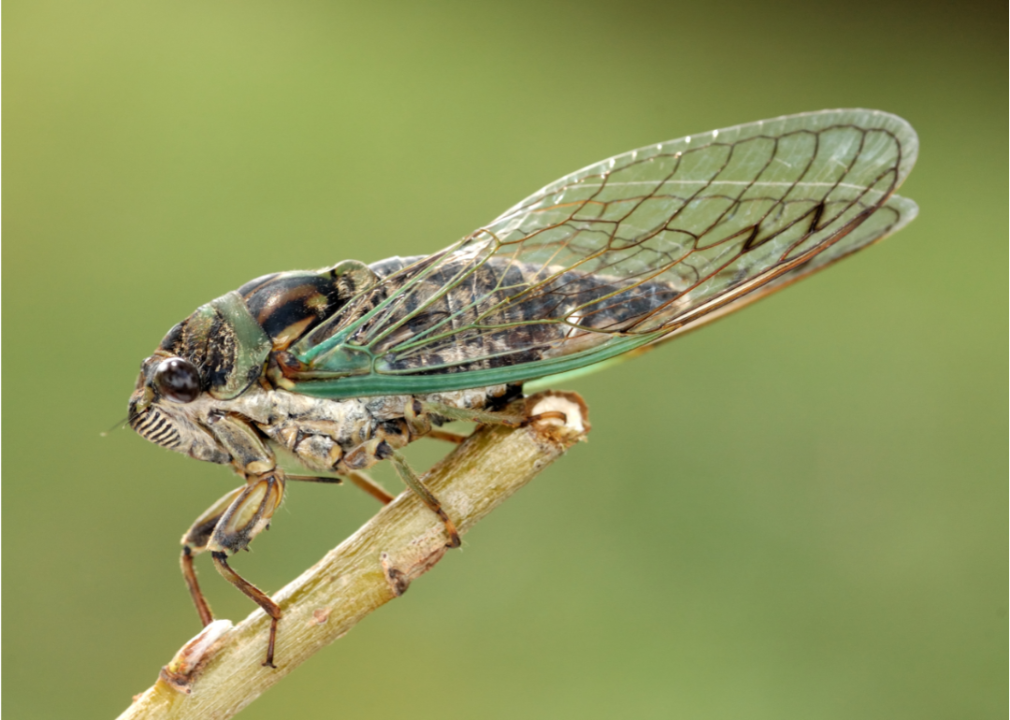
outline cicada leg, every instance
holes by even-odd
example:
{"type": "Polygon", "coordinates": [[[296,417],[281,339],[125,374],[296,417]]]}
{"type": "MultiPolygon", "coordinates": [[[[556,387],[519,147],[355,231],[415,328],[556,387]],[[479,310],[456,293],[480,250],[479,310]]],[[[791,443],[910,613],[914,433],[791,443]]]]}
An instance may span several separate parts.
{"type": "MultiPolygon", "coordinates": [[[[461,408],[425,401],[415,401],[415,405],[420,405],[418,415],[430,416],[434,415],[453,420],[469,421],[481,424],[504,425],[510,427],[520,427],[527,419],[524,415],[510,412],[461,408]]],[[[416,412],[419,408],[414,408],[416,412]]]]}
{"type": "MultiPolygon", "coordinates": [[[[379,501],[383,504],[387,504],[393,500],[393,496],[380,485],[365,473],[358,471],[347,471],[344,476],[354,485],[379,501]]],[[[329,484],[341,484],[344,479],[339,477],[311,476],[286,474],[285,479],[289,480],[329,484]]]]}
{"type": "Polygon", "coordinates": [[[273,668],[278,667],[273,663],[278,622],[282,615],[281,609],[268,595],[236,573],[227,563],[227,554],[223,552],[212,552],[212,557],[219,573],[247,596],[259,605],[271,618],[271,623],[266,658],[261,665],[273,668]]]}
{"type": "MultiPolygon", "coordinates": [[[[504,425],[510,427],[520,427],[540,419],[554,418],[566,421],[566,416],[562,412],[550,411],[530,416],[518,413],[479,409],[459,408],[438,403],[422,401],[416,398],[405,406],[404,416],[411,434],[416,437],[428,436],[456,443],[462,443],[466,438],[452,433],[436,430],[431,427],[431,416],[437,416],[453,420],[461,420],[484,424],[504,425]]],[[[374,454],[377,458],[389,457],[402,480],[444,523],[449,539],[448,547],[455,548],[460,546],[460,538],[455,524],[442,507],[437,497],[428,490],[400,453],[388,445],[384,447],[380,445],[374,454]]]]}
{"type": "Polygon", "coordinates": [[[376,499],[384,505],[390,503],[395,497],[389,493],[366,473],[359,471],[350,471],[345,476],[357,487],[376,499]]]}
{"type": "Polygon", "coordinates": [[[207,627],[213,620],[213,614],[200,588],[193,563],[194,556],[205,551],[216,526],[227,509],[247,487],[243,486],[226,494],[199,516],[182,538],[181,569],[189,591],[203,625],[207,627]]]}
{"type": "Polygon", "coordinates": [[[458,445],[462,444],[468,437],[468,436],[447,431],[432,429],[424,436],[429,438],[449,442],[458,445]]]}
{"type": "Polygon", "coordinates": [[[210,550],[219,573],[264,609],[272,621],[265,665],[272,667],[277,624],[281,616],[280,608],[267,595],[237,574],[227,563],[228,553],[233,553],[245,548],[257,534],[269,524],[270,517],[279,505],[283,495],[284,479],[276,472],[251,479],[247,484],[223,496],[198,518],[182,538],[183,547],[181,559],[182,572],[204,627],[213,621],[213,614],[199,586],[193,564],[194,555],[210,550]]]}
{"type": "Polygon", "coordinates": [[[479,424],[500,425],[511,427],[521,427],[542,419],[558,419],[565,423],[567,416],[562,412],[553,410],[532,415],[526,415],[502,411],[480,410],[465,408],[458,408],[430,402],[420,401],[421,409],[425,415],[435,415],[455,420],[471,421],[479,424]]]}
{"type": "Polygon", "coordinates": [[[283,475],[275,470],[264,474],[251,477],[219,519],[206,546],[211,552],[216,567],[221,575],[262,608],[271,619],[268,647],[264,666],[275,667],[273,660],[278,622],[282,615],[280,607],[265,593],[237,574],[227,563],[227,556],[246,548],[255,536],[269,525],[270,519],[283,498],[285,481],[283,475]]]}
{"type": "Polygon", "coordinates": [[[425,487],[418,476],[414,472],[400,453],[393,451],[390,458],[397,473],[408,487],[443,521],[449,540],[448,547],[457,548],[462,544],[455,524],[444,510],[438,498],[425,487]]]}

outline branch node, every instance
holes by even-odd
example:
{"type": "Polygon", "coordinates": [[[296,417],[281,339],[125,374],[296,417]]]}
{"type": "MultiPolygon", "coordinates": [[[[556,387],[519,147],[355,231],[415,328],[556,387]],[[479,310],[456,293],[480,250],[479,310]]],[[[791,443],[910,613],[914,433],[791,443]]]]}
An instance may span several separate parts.
{"type": "Polygon", "coordinates": [[[443,534],[439,528],[439,534],[434,538],[434,543],[424,542],[430,538],[423,536],[404,547],[394,556],[387,551],[380,553],[380,562],[388,584],[395,597],[403,596],[412,581],[432,568],[445,554],[448,548],[444,541],[443,534]]]}
{"type": "Polygon", "coordinates": [[[312,616],[312,624],[319,625],[326,623],[332,610],[332,607],[322,607],[313,611],[312,616]]]}
{"type": "Polygon", "coordinates": [[[206,626],[193,638],[182,647],[168,664],[160,670],[158,684],[164,683],[173,690],[187,695],[192,692],[192,684],[213,653],[223,636],[232,629],[232,621],[225,619],[219,619],[206,626]]]}

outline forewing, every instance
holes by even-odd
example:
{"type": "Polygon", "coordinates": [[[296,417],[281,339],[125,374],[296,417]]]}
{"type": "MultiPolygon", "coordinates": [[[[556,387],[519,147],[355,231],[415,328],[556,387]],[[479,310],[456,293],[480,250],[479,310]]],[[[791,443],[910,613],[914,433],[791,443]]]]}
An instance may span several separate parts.
{"type": "Polygon", "coordinates": [[[737,310],[832,264],[868,246],[901,229],[917,216],[918,208],[912,200],[893,195],[885,204],[856,229],[808,261],[711,312],[707,313],[671,332],[649,345],[639,347],[636,352],[627,353],[608,362],[601,362],[587,368],[580,368],[546,376],[525,386],[528,392],[534,392],[551,387],[558,383],[595,372],[632,357],[680,335],[737,310]]]}
{"type": "Polygon", "coordinates": [[[664,336],[663,341],[730,313],[831,265],[903,228],[918,215],[918,207],[911,199],[893,195],[861,224],[849,233],[805,262],[798,265],[777,277],[715,310],[708,313],[664,336]]]}
{"type": "MultiPolygon", "coordinates": [[[[740,306],[871,243],[914,217],[914,204],[891,196],[914,165],[918,142],[912,127],[896,116],[869,110],[838,110],[791,116],[715,131],[642,148],[587,167],[542,189],[454,246],[390,274],[350,303],[335,320],[314,332],[298,349],[318,377],[339,376],[347,370],[347,348],[359,349],[370,358],[372,374],[408,375],[509,369],[500,375],[512,382],[552,374],[563,358],[565,369],[597,361],[658,340],[740,306]]],[[[495,376],[482,372],[474,376],[474,387],[495,376]]]]}

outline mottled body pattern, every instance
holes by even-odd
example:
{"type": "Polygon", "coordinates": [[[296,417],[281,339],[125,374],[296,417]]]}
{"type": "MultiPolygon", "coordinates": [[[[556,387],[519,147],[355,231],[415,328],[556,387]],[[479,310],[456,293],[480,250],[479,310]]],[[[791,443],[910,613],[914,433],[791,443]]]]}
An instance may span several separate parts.
{"type": "Polygon", "coordinates": [[[290,480],[334,481],[329,477],[295,476],[279,470],[273,451],[283,448],[312,472],[342,475],[385,502],[390,496],[360,472],[382,459],[391,459],[402,479],[444,523],[449,546],[459,545],[454,523],[397,451],[423,435],[451,437],[431,429],[449,418],[517,425],[522,419],[505,410],[532,383],[546,383],[630,356],[733,311],[856,252],[907,224],[916,215],[915,203],[893,194],[916,162],[917,139],[910,125],[892,115],[870,110],[836,110],[779,118],[660,143],[597,163],[552,183],[445,250],[428,256],[392,258],[368,265],[351,260],[317,271],[284,272],[258,278],[200,308],[168,333],[155,353],[144,362],[129,408],[130,425],[151,442],[205,461],[230,465],[246,482],[209,508],[183,537],[182,569],[204,624],[213,619],[193,572],[192,555],[209,550],[219,571],[272,616],[266,665],[271,665],[280,609],[268,596],[235,573],[226,560],[266,528],[290,480]]]}
{"type": "MultiPolygon", "coordinates": [[[[242,454],[235,458],[214,436],[214,426],[225,416],[244,418],[262,434],[262,439],[272,441],[295,454],[309,470],[337,472],[364,469],[375,463],[374,446],[385,440],[398,449],[414,439],[407,427],[404,410],[414,398],[404,395],[328,400],[275,388],[261,378],[262,366],[247,378],[248,385],[233,397],[225,398],[208,391],[192,402],[181,404],[151,404],[141,413],[131,404],[131,424],[142,436],[162,446],[207,461],[228,464],[247,460],[242,454]],[[353,462],[340,462],[346,455],[354,458],[353,462]],[[362,457],[371,440],[372,452],[362,457]]],[[[331,268],[316,272],[279,273],[252,280],[237,291],[242,302],[270,338],[272,352],[282,352],[295,340],[336,312],[356,288],[331,268]]],[[[160,345],[158,352],[146,361],[141,379],[146,381],[165,357],[182,357],[198,367],[207,389],[223,386],[235,372],[239,354],[237,337],[225,316],[201,309],[171,330],[160,345]]],[[[427,395],[419,399],[460,409],[501,408],[503,401],[517,396],[503,385],[427,395]]],[[[384,277],[390,267],[403,268],[404,260],[393,258],[371,266],[375,279],[384,277]]]]}
{"type": "Polygon", "coordinates": [[[316,347],[360,319],[387,298],[411,285],[406,301],[392,312],[360,327],[356,334],[365,337],[376,323],[400,327],[384,338],[373,353],[380,357],[385,370],[392,373],[462,373],[531,363],[575,351],[577,337],[602,339],[620,331],[657,308],[667,304],[679,294],[668,282],[645,282],[620,303],[598,303],[613,294],[623,281],[619,277],[570,271],[561,266],[540,266],[494,255],[475,268],[469,253],[462,257],[390,259],[371,266],[391,278],[364,295],[333,324],[312,335],[307,347],[316,347]],[[384,353],[416,339],[436,335],[445,337],[422,353],[384,353]],[[538,290],[511,300],[530,287],[538,290]],[[588,313],[579,309],[593,307],[588,313]]]}

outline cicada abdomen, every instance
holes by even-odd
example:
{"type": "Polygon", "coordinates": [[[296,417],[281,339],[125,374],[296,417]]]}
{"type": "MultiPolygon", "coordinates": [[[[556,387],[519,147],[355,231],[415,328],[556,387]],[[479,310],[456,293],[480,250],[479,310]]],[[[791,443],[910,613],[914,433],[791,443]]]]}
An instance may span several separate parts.
{"type": "MultiPolygon", "coordinates": [[[[590,348],[624,332],[630,332],[646,318],[670,305],[680,293],[668,283],[585,273],[556,266],[542,266],[493,255],[476,265],[470,257],[453,257],[436,265],[430,259],[394,260],[376,264],[371,270],[391,275],[359,295],[331,321],[299,342],[295,355],[311,355],[313,349],[339,336],[343,344],[368,348],[371,371],[395,374],[438,374],[463,373],[519,365],[533,366],[540,361],[590,348]]],[[[331,364],[326,370],[332,376],[339,369],[331,364]]]]}

